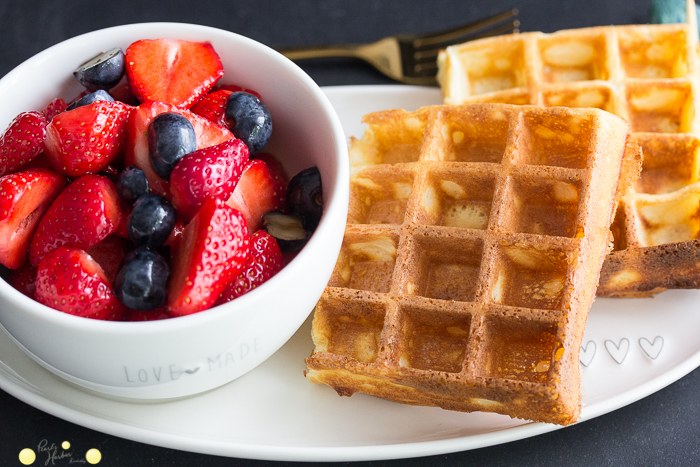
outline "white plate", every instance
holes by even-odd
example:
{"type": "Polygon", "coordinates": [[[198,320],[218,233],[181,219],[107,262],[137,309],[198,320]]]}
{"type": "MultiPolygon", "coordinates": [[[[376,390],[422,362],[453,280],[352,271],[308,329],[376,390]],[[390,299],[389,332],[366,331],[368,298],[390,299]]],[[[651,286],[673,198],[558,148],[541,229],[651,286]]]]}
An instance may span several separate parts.
{"type": "MultiPolygon", "coordinates": [[[[331,388],[310,383],[303,376],[304,360],[311,352],[310,325],[308,321],[281,350],[249,374],[223,387],[192,398],[159,403],[135,403],[108,399],[85,391],[62,380],[40,367],[15,346],[4,333],[0,333],[0,388],[41,410],[83,426],[121,437],[161,446],[217,455],[273,460],[343,461],[399,458],[432,455],[478,448],[524,438],[553,430],[559,426],[513,420],[504,416],[483,413],[463,414],[433,408],[405,406],[358,394],[350,398],[339,398],[331,388]]],[[[584,420],[612,411],[648,395],[677,380],[700,365],[699,314],[700,291],[669,291],[651,299],[599,299],[593,306],[586,331],[582,353],[584,420]]],[[[325,89],[343,124],[347,135],[362,136],[360,117],[367,112],[400,107],[411,109],[440,102],[439,90],[404,86],[348,86],[325,89]]]]}

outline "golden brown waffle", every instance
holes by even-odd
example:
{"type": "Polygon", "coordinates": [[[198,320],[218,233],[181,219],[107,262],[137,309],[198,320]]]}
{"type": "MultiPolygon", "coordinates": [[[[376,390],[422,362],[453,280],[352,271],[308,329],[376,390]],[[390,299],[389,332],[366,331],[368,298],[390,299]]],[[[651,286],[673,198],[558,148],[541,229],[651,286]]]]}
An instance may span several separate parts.
{"type": "Polygon", "coordinates": [[[361,392],[404,403],[435,406],[453,410],[494,412],[521,418],[563,424],[575,422],[580,410],[578,354],[588,311],[593,300],[601,266],[611,242],[610,226],[618,196],[636,180],[642,155],[629,134],[629,125],[622,119],[596,109],[574,109],[494,104],[425,107],[413,113],[397,110],[368,114],[363,120],[369,126],[362,140],[351,139],[351,189],[348,224],[340,256],[327,288],[317,306],[313,323],[314,353],[307,361],[309,380],[331,385],[341,396],[361,392]]]}
{"type": "Polygon", "coordinates": [[[552,34],[528,33],[485,39],[450,47],[439,56],[439,75],[445,104],[460,104],[472,102],[498,102],[546,106],[595,107],[611,112],[629,121],[635,137],[643,149],[644,163],[640,179],[623,202],[614,226],[615,248],[603,266],[598,296],[645,296],[670,288],[700,288],[700,190],[699,145],[700,116],[697,112],[699,73],[696,26],[683,24],[598,27],[557,32],[552,34]]]}

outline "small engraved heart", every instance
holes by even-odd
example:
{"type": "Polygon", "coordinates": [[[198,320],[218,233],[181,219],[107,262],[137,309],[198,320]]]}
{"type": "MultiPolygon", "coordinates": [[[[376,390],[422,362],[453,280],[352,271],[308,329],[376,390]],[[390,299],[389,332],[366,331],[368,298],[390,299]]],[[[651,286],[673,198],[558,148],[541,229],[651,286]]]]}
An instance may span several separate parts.
{"type": "Polygon", "coordinates": [[[596,350],[596,345],[594,341],[588,341],[585,346],[581,346],[580,358],[580,362],[584,367],[588,367],[592,361],[594,357],[596,350]]]}
{"type": "Polygon", "coordinates": [[[186,370],[184,371],[188,374],[194,374],[201,368],[199,367],[198,367],[193,370],[186,370]]]}
{"type": "Polygon", "coordinates": [[[608,352],[611,356],[618,364],[622,364],[628,353],[630,345],[628,338],[623,338],[618,345],[610,340],[605,340],[605,346],[608,352]]]}
{"type": "Polygon", "coordinates": [[[645,338],[639,338],[639,344],[642,349],[647,356],[652,359],[656,359],[659,355],[663,347],[664,341],[661,336],[656,336],[652,342],[645,338]]]}

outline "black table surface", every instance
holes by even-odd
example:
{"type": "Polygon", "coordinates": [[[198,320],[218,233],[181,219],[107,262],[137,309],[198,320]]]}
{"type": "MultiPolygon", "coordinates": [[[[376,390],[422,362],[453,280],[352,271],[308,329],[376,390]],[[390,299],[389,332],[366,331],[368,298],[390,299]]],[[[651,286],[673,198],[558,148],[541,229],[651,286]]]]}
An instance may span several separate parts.
{"type": "MultiPolygon", "coordinates": [[[[456,25],[514,7],[520,10],[521,30],[551,32],[562,29],[615,24],[648,23],[650,0],[616,0],[561,1],[555,0],[433,0],[387,1],[373,0],[343,1],[337,0],[259,1],[213,0],[106,1],[2,0],[0,4],[0,77],[31,56],[63,40],[97,29],[130,23],[155,21],[186,22],[211,26],[239,33],[273,47],[330,43],[361,43],[402,32],[428,32],[456,25]]],[[[651,465],[700,465],[700,370],[695,370],[677,382],[642,400],[590,421],[531,438],[493,447],[429,457],[366,463],[373,465],[422,465],[567,466],[590,465],[632,466],[651,465]]],[[[0,466],[21,465],[18,456],[22,448],[36,446],[43,440],[68,440],[100,449],[104,466],[194,466],[261,465],[262,461],[218,457],[153,446],[93,431],[39,411],[0,390],[0,466]]],[[[363,63],[347,59],[334,59],[302,63],[302,67],[320,86],[339,85],[386,84],[393,83],[363,63]]],[[[41,455],[33,465],[52,465],[41,455]]],[[[68,464],[66,460],[56,459],[54,465],[68,464]]]]}

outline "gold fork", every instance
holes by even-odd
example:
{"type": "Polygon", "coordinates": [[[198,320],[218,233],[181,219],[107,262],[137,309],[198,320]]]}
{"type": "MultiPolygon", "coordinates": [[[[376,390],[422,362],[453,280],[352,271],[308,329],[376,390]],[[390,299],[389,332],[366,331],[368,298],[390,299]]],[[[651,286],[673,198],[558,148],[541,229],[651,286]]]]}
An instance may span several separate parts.
{"type": "Polygon", "coordinates": [[[437,72],[436,59],[439,51],[449,45],[470,40],[518,31],[520,23],[516,18],[518,14],[518,9],[512,9],[493,16],[436,33],[422,34],[406,34],[390,36],[368,44],[325,45],[312,47],[299,47],[276,49],[291,60],[300,60],[333,57],[349,57],[362,59],[390,78],[407,84],[422,85],[437,85],[435,77],[437,72]]]}

